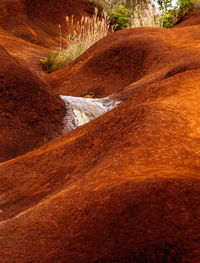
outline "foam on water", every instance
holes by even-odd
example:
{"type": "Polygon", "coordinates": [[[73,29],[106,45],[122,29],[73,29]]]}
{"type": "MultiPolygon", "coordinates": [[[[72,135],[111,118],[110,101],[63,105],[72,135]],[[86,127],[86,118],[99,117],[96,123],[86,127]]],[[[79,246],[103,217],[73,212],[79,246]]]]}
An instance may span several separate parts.
{"type": "Polygon", "coordinates": [[[108,97],[101,99],[93,99],[89,98],[77,97],[66,96],[60,95],[60,98],[65,102],[66,108],[66,115],[64,121],[64,131],[62,132],[66,133],[74,129],[79,126],[89,122],[90,121],[95,118],[111,110],[120,104],[121,101],[117,101],[109,99],[108,97]]]}

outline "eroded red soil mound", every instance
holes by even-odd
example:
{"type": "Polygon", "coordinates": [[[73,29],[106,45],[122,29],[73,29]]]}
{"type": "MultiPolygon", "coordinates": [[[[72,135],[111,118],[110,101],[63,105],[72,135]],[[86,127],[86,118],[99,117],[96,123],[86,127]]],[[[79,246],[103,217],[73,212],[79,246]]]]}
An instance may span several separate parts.
{"type": "Polygon", "coordinates": [[[83,15],[87,15],[92,13],[93,9],[90,3],[86,0],[78,0],[74,1],[68,0],[49,0],[51,1],[45,0],[36,1],[30,0],[2,0],[0,4],[0,26],[7,31],[23,39],[40,45],[44,45],[47,47],[54,45],[58,42],[59,34],[59,30],[58,25],[60,24],[64,27],[66,23],[65,18],[67,16],[75,15],[75,18],[83,15]]]}
{"type": "MultiPolygon", "coordinates": [[[[76,76],[81,92],[83,88],[93,88],[92,78],[95,72],[88,69],[95,69],[98,77],[105,73],[101,80],[110,86],[104,86],[99,82],[103,90],[97,89],[96,93],[101,96],[115,92],[112,96],[127,100],[112,111],[77,129],[65,136],[19,158],[0,164],[0,261],[5,262],[68,262],[72,263],[101,262],[112,263],[159,262],[198,263],[200,259],[200,132],[200,52],[199,25],[186,28],[179,28],[171,30],[147,29],[126,30],[112,35],[100,42],[74,63],[54,74],[48,80],[58,91],[60,84],[63,91],[67,91],[64,86],[64,78],[69,83],[76,76]],[[118,76],[126,76],[125,72],[133,74],[121,82],[120,91],[113,83],[118,76]],[[131,70],[132,65],[140,69],[136,74],[131,70]],[[100,59],[100,55],[109,63],[110,68],[100,59]],[[127,68],[120,68],[120,58],[127,68]],[[94,64],[96,60],[99,64],[99,68],[94,64]],[[123,55],[118,57],[116,50],[123,55]],[[78,79],[79,73],[83,84],[78,79]],[[126,56],[127,51],[129,55],[130,61],[126,56]],[[114,68],[118,65],[118,70],[114,68]]],[[[56,96],[52,95],[52,101],[56,101],[56,96]]],[[[16,80],[18,74],[11,77],[16,80]]],[[[9,55],[2,50],[2,54],[9,55]]],[[[72,87],[70,92],[75,92],[72,87]]]]}
{"type": "Polygon", "coordinates": [[[49,87],[36,77],[26,68],[18,64],[16,60],[13,58],[1,47],[0,52],[1,59],[0,64],[0,90],[1,94],[0,99],[0,127],[1,131],[0,136],[0,162],[14,157],[36,148],[50,139],[55,138],[59,133],[60,135],[63,128],[63,120],[65,113],[65,106],[56,94],[53,93],[49,87]]]}

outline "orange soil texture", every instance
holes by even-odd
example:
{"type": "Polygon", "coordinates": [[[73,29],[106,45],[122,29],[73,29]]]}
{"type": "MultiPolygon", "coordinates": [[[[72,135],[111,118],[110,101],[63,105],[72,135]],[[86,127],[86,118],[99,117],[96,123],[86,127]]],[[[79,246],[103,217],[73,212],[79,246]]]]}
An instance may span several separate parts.
{"type": "MultiPolygon", "coordinates": [[[[1,47],[0,75],[1,157],[3,161],[0,166],[0,262],[68,262],[72,263],[101,262],[111,263],[148,262],[179,262],[200,263],[200,74],[200,36],[199,11],[189,17],[173,30],[148,28],[130,29],[114,33],[99,42],[71,64],[56,72],[42,77],[36,67],[28,68],[28,64],[12,53],[12,44],[7,51],[1,47]],[[57,93],[79,96],[87,89],[91,89],[98,97],[108,96],[125,101],[115,109],[34,151],[21,155],[35,146],[37,136],[43,140],[46,126],[50,140],[60,135],[65,108],[57,93]],[[22,155],[6,162],[13,156],[22,155]],[[22,141],[29,137],[28,144],[22,141]]],[[[42,0],[37,6],[38,18],[49,1],[42,0]]],[[[14,4],[31,4],[35,1],[6,1],[14,4]]],[[[23,41],[15,36],[16,45],[25,45],[23,41]]],[[[56,3],[67,3],[73,7],[73,1],[52,1],[56,3]]],[[[15,38],[4,27],[6,37],[15,38]]],[[[46,52],[41,45],[40,53],[46,52]]]]}

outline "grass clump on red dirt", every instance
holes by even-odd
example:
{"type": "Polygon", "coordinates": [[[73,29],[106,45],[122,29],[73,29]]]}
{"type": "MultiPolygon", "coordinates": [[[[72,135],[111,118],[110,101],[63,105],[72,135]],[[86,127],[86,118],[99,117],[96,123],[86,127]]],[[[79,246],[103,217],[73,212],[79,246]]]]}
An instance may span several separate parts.
{"type": "Polygon", "coordinates": [[[62,37],[61,27],[59,24],[60,32],[60,46],[58,50],[50,52],[48,56],[40,61],[46,70],[50,72],[54,71],[60,68],[69,63],[78,57],[84,52],[91,46],[99,40],[106,36],[113,29],[110,25],[110,19],[104,11],[99,17],[97,9],[95,9],[95,13],[92,17],[82,16],[79,21],[75,21],[73,16],[70,17],[66,17],[67,29],[69,33],[67,37],[62,37]],[[61,42],[68,42],[67,46],[63,48],[61,42]]]}

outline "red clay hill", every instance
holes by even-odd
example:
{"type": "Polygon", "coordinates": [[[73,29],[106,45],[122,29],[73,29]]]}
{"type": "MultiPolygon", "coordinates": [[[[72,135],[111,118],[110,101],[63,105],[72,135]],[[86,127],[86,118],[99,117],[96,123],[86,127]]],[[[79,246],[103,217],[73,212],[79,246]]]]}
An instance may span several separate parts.
{"type": "Polygon", "coordinates": [[[48,47],[51,45],[55,44],[55,41],[59,34],[59,30],[58,25],[65,26],[65,17],[73,15],[77,18],[84,15],[92,14],[93,9],[89,1],[85,0],[78,0],[74,1],[68,0],[42,0],[38,1],[28,0],[1,0],[0,7],[0,23],[1,27],[8,32],[12,33],[14,35],[31,42],[48,47]]]}
{"type": "Polygon", "coordinates": [[[1,46],[0,51],[1,60],[0,63],[0,90],[1,94],[0,99],[0,161],[4,161],[22,154],[34,149],[43,144],[50,139],[54,138],[62,133],[63,127],[63,119],[65,115],[65,105],[55,93],[46,85],[26,68],[17,63],[17,61],[11,56],[1,46]]]}
{"type": "MultiPolygon", "coordinates": [[[[67,84],[71,94],[76,95],[75,90],[77,84],[77,96],[85,89],[92,88],[99,97],[108,95],[125,101],[113,110],[34,151],[0,164],[0,262],[46,262],[95,263],[99,262],[112,263],[174,262],[183,263],[200,263],[200,257],[200,88],[200,24],[168,30],[160,29],[132,29],[114,33],[98,43],[70,65],[50,75],[45,81],[51,84],[54,89],[67,93],[67,84]]],[[[40,85],[30,86],[37,92],[49,94],[41,97],[49,100],[50,108],[53,100],[58,110],[62,109],[61,100],[41,81],[40,85]]],[[[13,85],[11,92],[5,92],[5,99],[12,98],[16,90],[13,85]]],[[[40,82],[32,75],[27,80],[29,86],[34,82],[40,82]]],[[[46,107],[34,104],[33,109],[40,111],[46,107]]],[[[15,62],[3,49],[2,54],[9,57],[14,66],[15,62]]],[[[20,108],[22,97],[14,106],[20,108]]],[[[5,82],[6,67],[1,83],[5,82]]],[[[19,80],[9,72],[11,79],[19,80]]],[[[15,107],[10,107],[13,116],[15,107]]],[[[45,124],[50,125],[51,117],[45,124]]],[[[52,109],[53,117],[57,116],[52,109]]],[[[4,70],[4,63],[0,66],[4,70]]]]}

